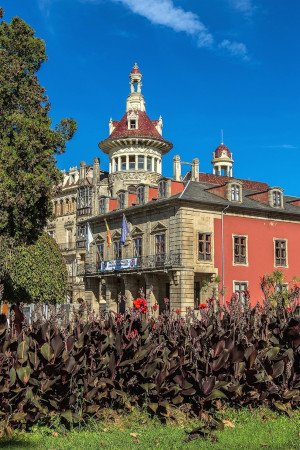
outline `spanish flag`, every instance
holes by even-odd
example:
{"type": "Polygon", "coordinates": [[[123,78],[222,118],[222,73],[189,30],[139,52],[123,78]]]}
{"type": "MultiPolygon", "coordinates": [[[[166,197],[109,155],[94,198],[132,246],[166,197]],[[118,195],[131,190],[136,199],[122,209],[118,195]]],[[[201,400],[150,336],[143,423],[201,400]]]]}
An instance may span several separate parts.
{"type": "Polygon", "coordinates": [[[111,235],[111,233],[106,219],[104,219],[106,228],[106,237],[108,246],[109,248],[112,242],[111,235]]]}

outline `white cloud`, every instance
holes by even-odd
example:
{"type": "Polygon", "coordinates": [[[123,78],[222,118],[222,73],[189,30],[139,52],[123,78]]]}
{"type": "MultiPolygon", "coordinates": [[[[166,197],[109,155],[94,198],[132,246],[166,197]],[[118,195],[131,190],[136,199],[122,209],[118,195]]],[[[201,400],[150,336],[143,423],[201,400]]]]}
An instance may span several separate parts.
{"type": "Polygon", "coordinates": [[[233,56],[242,58],[245,61],[249,61],[248,51],[247,48],[245,44],[241,42],[231,41],[227,39],[225,39],[219,44],[219,48],[223,49],[227,51],[233,56]]]}
{"type": "Polygon", "coordinates": [[[213,42],[213,36],[207,29],[196,14],[190,11],[185,11],[183,8],[175,6],[172,0],[112,0],[116,2],[121,3],[127,7],[133,12],[146,18],[154,24],[163,25],[172,29],[177,32],[184,32],[190,35],[196,36],[198,40],[198,45],[201,47],[209,47],[213,42]]]}
{"type": "Polygon", "coordinates": [[[236,9],[236,10],[248,15],[253,13],[254,9],[253,0],[229,0],[233,8],[236,9]]]}
{"type": "Polygon", "coordinates": [[[288,144],[282,144],[280,145],[273,145],[265,146],[262,148],[273,149],[285,149],[289,150],[290,148],[290,150],[297,149],[298,147],[294,145],[288,144]]]}
{"type": "MultiPolygon", "coordinates": [[[[246,45],[241,42],[230,41],[226,39],[220,43],[214,45],[215,40],[213,35],[203,23],[197,14],[191,11],[188,11],[174,4],[173,0],[109,0],[113,2],[121,4],[126,7],[134,13],[148,19],[151,23],[168,27],[176,32],[183,32],[195,38],[198,46],[213,49],[220,48],[225,50],[232,56],[241,58],[246,62],[249,58],[246,45]]],[[[252,0],[229,0],[235,8],[247,13],[252,7],[252,0]]],[[[53,2],[61,0],[37,0],[40,8],[48,16],[50,6],[53,2]]],[[[82,3],[91,3],[98,4],[106,0],[78,0],[82,3]]]]}

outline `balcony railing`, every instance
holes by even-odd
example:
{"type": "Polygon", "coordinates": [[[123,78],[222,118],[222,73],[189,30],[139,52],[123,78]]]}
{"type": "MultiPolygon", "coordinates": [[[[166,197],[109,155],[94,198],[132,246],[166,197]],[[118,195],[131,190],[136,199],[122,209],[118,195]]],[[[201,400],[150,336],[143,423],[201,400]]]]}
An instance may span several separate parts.
{"type": "Polygon", "coordinates": [[[70,251],[75,250],[76,246],[75,242],[70,242],[66,243],[58,244],[61,251],[70,251]]]}
{"type": "Polygon", "coordinates": [[[86,239],[78,239],[76,242],[76,248],[86,248],[86,239]]]}
{"type": "Polygon", "coordinates": [[[121,272],[143,271],[152,270],[163,270],[174,267],[180,267],[182,264],[181,259],[181,255],[176,253],[171,253],[167,254],[153,255],[141,257],[124,258],[113,260],[104,261],[97,263],[87,263],[77,266],[77,276],[86,276],[98,274],[121,272]]]}

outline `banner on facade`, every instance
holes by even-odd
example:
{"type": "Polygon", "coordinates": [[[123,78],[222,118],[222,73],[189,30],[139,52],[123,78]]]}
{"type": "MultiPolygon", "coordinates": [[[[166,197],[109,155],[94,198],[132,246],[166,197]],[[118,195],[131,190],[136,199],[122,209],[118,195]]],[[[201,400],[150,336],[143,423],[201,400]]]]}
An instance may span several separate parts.
{"type": "Polygon", "coordinates": [[[111,271],[115,271],[127,269],[134,269],[138,267],[138,258],[126,258],[128,259],[124,259],[105,261],[101,262],[101,272],[111,271]]]}

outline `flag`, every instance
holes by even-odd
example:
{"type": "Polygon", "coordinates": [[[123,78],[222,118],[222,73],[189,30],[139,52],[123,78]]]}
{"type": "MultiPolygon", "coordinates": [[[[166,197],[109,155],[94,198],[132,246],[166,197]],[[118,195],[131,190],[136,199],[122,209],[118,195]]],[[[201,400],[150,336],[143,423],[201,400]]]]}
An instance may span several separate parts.
{"type": "Polygon", "coordinates": [[[112,242],[111,235],[111,233],[106,219],[104,219],[106,228],[106,237],[108,246],[109,248],[112,242]]]}
{"type": "Polygon", "coordinates": [[[87,223],[87,235],[86,244],[87,250],[89,253],[90,249],[90,246],[93,241],[93,236],[89,223],[87,223]]]}
{"type": "Polygon", "coordinates": [[[129,232],[127,221],[125,215],[126,214],[123,214],[122,223],[121,239],[120,240],[121,245],[124,245],[126,241],[127,236],[129,232]]]}

